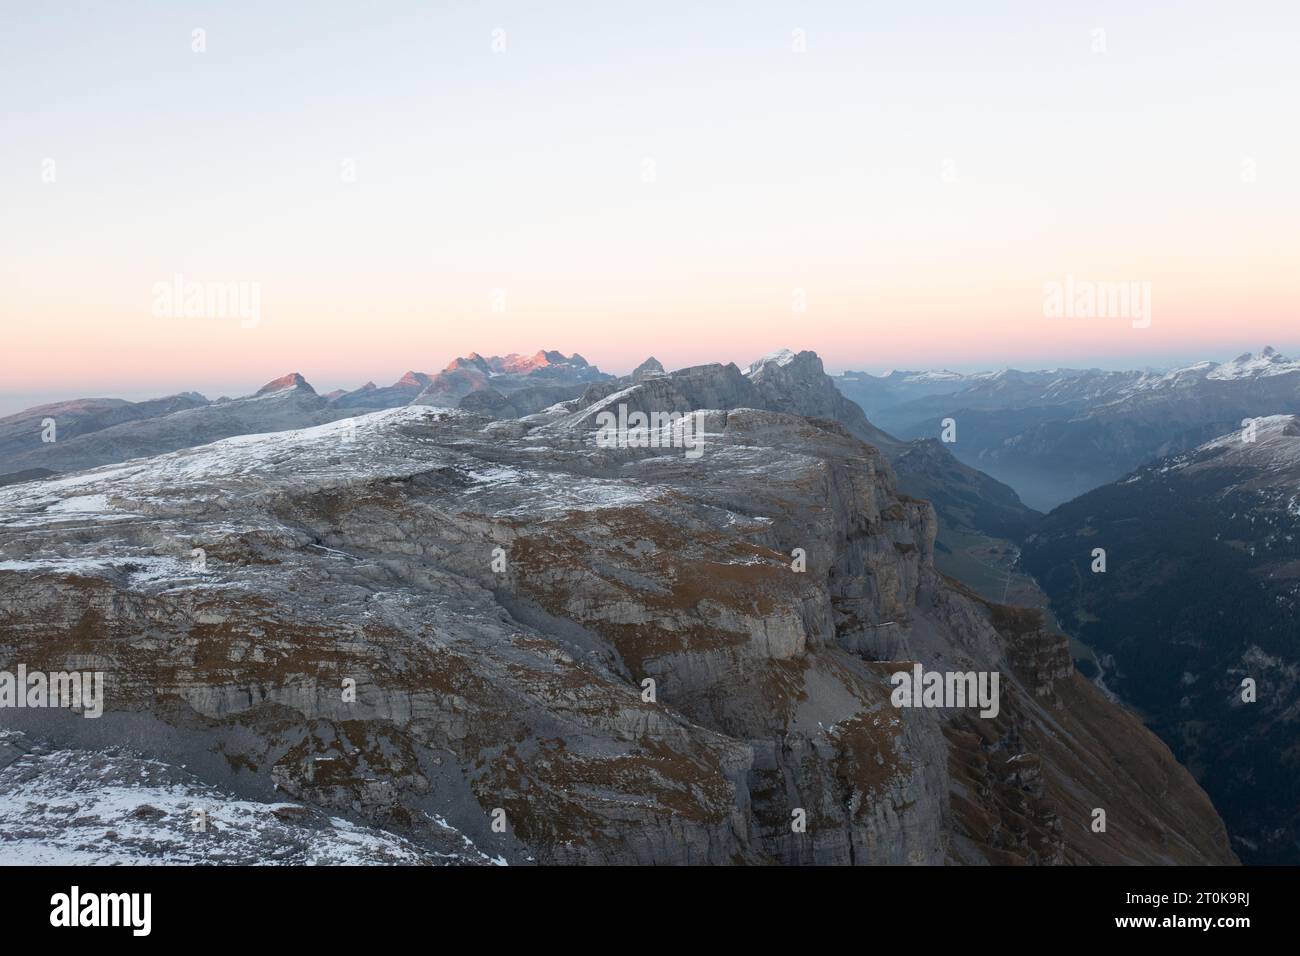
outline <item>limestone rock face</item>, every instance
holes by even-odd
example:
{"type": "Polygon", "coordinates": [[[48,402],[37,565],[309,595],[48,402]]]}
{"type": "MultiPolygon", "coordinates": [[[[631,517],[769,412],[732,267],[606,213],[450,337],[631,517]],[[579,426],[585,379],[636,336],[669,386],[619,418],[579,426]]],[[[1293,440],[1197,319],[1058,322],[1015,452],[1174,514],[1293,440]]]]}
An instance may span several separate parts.
{"type": "MultiPolygon", "coordinates": [[[[596,414],[626,406],[629,412],[684,412],[696,409],[765,409],[838,423],[850,434],[882,452],[894,467],[900,491],[932,502],[946,534],[972,533],[1019,541],[1040,515],[1025,506],[1011,488],[959,460],[938,440],[902,441],[874,426],[856,403],[843,395],[815,352],[782,350],[750,364],[744,371],[733,364],[713,364],[691,367],[664,374],[634,374],[629,378],[589,386],[576,401],[565,403],[570,427],[594,427],[596,414]]],[[[485,403],[477,403],[475,410],[486,410],[485,403]]]]}
{"type": "Polygon", "coordinates": [[[104,716],[91,720],[69,710],[0,708],[0,724],[69,751],[102,753],[113,747],[178,766],[232,800],[283,802],[439,853],[451,827],[485,857],[516,863],[656,863],[1233,862],[1222,827],[1204,794],[1150,733],[1070,670],[1059,641],[1034,621],[980,601],[934,570],[935,517],[930,504],[899,493],[888,461],[843,424],[745,403],[760,387],[732,365],[697,374],[643,377],[627,400],[653,410],[702,408],[702,454],[675,447],[598,447],[591,432],[595,406],[618,395],[597,382],[584,397],[508,423],[466,411],[413,405],[295,431],[242,437],[51,480],[0,488],[0,669],[103,671],[106,682],[104,716]],[[890,676],[919,662],[927,669],[1000,673],[1000,713],[893,706],[890,676]],[[1091,833],[1091,809],[1108,807],[1109,833],[1091,833]]]}

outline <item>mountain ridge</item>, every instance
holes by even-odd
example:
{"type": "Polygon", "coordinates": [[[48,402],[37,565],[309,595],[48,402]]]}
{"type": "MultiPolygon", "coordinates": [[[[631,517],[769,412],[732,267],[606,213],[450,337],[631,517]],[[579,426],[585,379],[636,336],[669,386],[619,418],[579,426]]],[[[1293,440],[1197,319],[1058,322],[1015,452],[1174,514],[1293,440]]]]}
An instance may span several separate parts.
{"type": "Polygon", "coordinates": [[[1042,372],[979,373],[959,380],[915,384],[853,375],[839,377],[836,384],[888,427],[907,438],[938,435],[946,418],[956,421],[956,440],[951,449],[960,460],[1015,488],[1026,502],[1043,511],[1119,477],[1146,461],[1191,448],[1239,424],[1245,418],[1300,411],[1300,361],[1290,360],[1270,346],[1255,354],[1246,353],[1226,362],[1201,362],[1161,372],[1056,369],[1042,372]]]}
{"type": "Polygon", "coordinates": [[[1069,631],[1098,652],[1106,685],[1146,714],[1150,725],[1196,775],[1222,813],[1240,855],[1251,864],[1294,864],[1300,860],[1300,770],[1293,757],[1295,702],[1300,691],[1300,656],[1296,652],[1300,603],[1300,415],[1266,416],[1177,455],[1157,460],[1053,510],[1024,545],[1024,561],[1051,597],[1054,610],[1069,631]],[[1257,701],[1244,701],[1242,682],[1247,677],[1257,684],[1257,701]],[[1104,549],[1105,573],[1094,571],[1097,549],[1104,549]]]}
{"type": "MultiPolygon", "coordinates": [[[[548,863],[1235,863],[1211,804],[1167,749],[1072,670],[1064,642],[1031,614],[974,599],[934,571],[935,511],[898,493],[885,458],[839,423],[759,408],[702,411],[706,455],[694,461],[675,449],[604,448],[580,439],[586,423],[565,406],[522,420],[494,420],[465,411],[413,405],[300,429],[233,438],[59,479],[0,488],[0,650],[52,671],[79,656],[88,627],[109,683],[103,725],[37,710],[0,710],[0,722],[73,750],[121,739],[251,800],[289,800],[423,846],[450,825],[488,857],[548,863]],[[888,675],[909,660],[935,667],[1001,671],[1004,689],[998,716],[891,707],[888,675]],[[1090,832],[1092,807],[1110,807],[1109,833],[1090,832]],[[791,831],[791,811],[806,811],[807,834],[791,831]],[[338,691],[347,676],[357,678],[355,703],[338,691]],[[491,827],[493,807],[507,814],[505,834],[491,827]],[[793,549],[806,550],[807,569],[791,568],[793,549]]],[[[758,389],[733,366],[692,380],[758,389]]],[[[658,376],[635,387],[665,389],[658,376]]]]}

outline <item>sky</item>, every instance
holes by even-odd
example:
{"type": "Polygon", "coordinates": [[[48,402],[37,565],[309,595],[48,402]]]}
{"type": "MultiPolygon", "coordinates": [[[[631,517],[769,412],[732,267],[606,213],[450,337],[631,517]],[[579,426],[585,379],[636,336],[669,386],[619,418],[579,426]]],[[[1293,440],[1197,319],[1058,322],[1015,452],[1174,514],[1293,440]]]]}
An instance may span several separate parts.
{"type": "Polygon", "coordinates": [[[50,399],[92,395],[241,394],[294,369],[323,391],[443,368],[455,355],[574,350],[608,371],[625,372],[653,353],[670,368],[710,361],[745,362],[781,347],[817,350],[829,369],[1166,366],[1273,346],[1300,353],[1300,72],[1294,49],[1300,6],[1292,3],[749,2],[77,3],[56,1],[0,5],[0,414],[50,399]],[[1050,288],[1120,282],[1137,291],[1125,307],[1051,314],[1050,288]],[[226,289],[245,309],[221,308],[226,289]]]}

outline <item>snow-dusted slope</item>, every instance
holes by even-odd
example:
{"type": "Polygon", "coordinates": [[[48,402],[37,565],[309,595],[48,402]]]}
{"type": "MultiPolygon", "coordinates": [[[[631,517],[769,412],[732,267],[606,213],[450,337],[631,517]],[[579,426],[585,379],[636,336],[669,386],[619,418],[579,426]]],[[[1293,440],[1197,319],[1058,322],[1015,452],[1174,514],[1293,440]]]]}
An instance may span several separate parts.
{"type": "MultiPolygon", "coordinates": [[[[511,422],[417,405],[293,431],[235,438],[0,492],[0,660],[48,670],[90,667],[105,673],[104,716],[91,719],[64,711],[0,709],[0,725],[45,738],[55,750],[95,755],[108,739],[149,760],[180,767],[241,805],[234,822],[258,829],[285,802],[443,854],[460,833],[491,859],[568,863],[1231,861],[1212,809],[1183,770],[1134,722],[1072,673],[1063,641],[1027,620],[1010,629],[994,609],[956,592],[933,568],[934,516],[928,504],[899,495],[882,457],[839,424],[761,408],[705,412],[705,450],[600,448],[566,409],[511,422]],[[953,716],[891,708],[886,663],[903,658],[1003,673],[1003,709],[982,737],[953,716]],[[1127,808],[1098,842],[1083,823],[1102,790],[1127,808]],[[791,799],[810,804],[808,840],[791,839],[791,799]],[[1015,825],[1026,838],[1013,846],[989,836],[1015,825]],[[1031,759],[1041,761],[1030,782],[1020,770],[1031,759]],[[802,571],[790,563],[796,547],[807,555],[802,571]]],[[[148,778],[146,802],[166,815],[194,796],[148,778]]],[[[39,789],[6,819],[51,826],[39,789]]],[[[84,798],[98,822],[125,808],[107,780],[103,804],[84,798]]],[[[341,853],[362,852],[345,826],[327,823],[341,853]]],[[[405,851],[371,831],[387,855],[405,851]]],[[[733,367],[726,380],[757,389],[733,367]]]]}
{"type": "Polygon", "coordinates": [[[441,818],[433,822],[446,835],[439,848],[417,845],[400,836],[353,823],[297,802],[266,802],[244,799],[206,784],[181,768],[118,748],[89,751],[46,747],[20,733],[0,730],[0,866],[19,865],[482,865],[494,862],[441,818]]]}

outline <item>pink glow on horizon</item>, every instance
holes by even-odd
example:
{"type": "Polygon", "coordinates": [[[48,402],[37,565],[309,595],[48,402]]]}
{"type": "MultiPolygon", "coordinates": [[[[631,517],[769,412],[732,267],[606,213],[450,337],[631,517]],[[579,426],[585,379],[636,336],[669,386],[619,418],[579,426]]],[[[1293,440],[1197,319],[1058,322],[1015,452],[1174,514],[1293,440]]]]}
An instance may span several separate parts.
{"type": "Polygon", "coordinates": [[[485,355],[553,349],[569,354],[576,351],[605,371],[623,375],[652,354],[670,369],[716,361],[744,364],[779,348],[816,350],[830,371],[899,368],[975,368],[1080,366],[1137,367],[1226,358],[1271,344],[1285,352],[1297,345],[1295,310],[1253,307],[1248,320],[1227,320],[1213,301],[1175,313],[1155,298],[1151,328],[1135,329],[1127,319],[1046,319],[1026,308],[1018,318],[999,313],[992,303],[965,313],[937,300],[898,304],[890,319],[855,320],[853,310],[810,300],[809,311],[792,317],[785,303],[757,303],[742,316],[722,305],[695,316],[689,308],[604,322],[580,312],[549,316],[530,309],[503,316],[483,311],[459,321],[427,319],[416,313],[368,317],[268,308],[258,328],[240,329],[236,320],[152,319],[87,324],[49,321],[17,326],[11,356],[21,359],[4,370],[5,394],[74,397],[197,390],[209,395],[245,393],[289,371],[300,371],[319,391],[357,387],[369,380],[388,385],[409,369],[432,373],[473,350],[485,355]]]}
{"type": "Polygon", "coordinates": [[[493,53],[478,5],[394,4],[381,19],[359,5],[323,4],[310,18],[232,3],[211,11],[214,49],[196,56],[182,14],[41,4],[0,8],[7,49],[0,71],[23,96],[0,138],[0,401],[191,390],[238,395],[294,369],[323,391],[392,382],[409,369],[434,373],[459,354],[576,350],[608,372],[626,372],[652,353],[669,368],[714,361],[743,363],[781,347],[816,350],[829,369],[1170,366],[1273,346],[1292,355],[1300,346],[1300,128],[1288,121],[1300,92],[1291,31],[1227,7],[1177,17],[1132,4],[1109,5],[1106,52],[1094,50],[1092,18],[1041,5],[950,13],[847,4],[808,27],[814,43],[793,55],[785,7],[734,12],[723,5],[621,5],[561,17],[523,3],[501,8],[515,24],[508,55],[493,53]],[[231,318],[155,318],[150,290],[178,274],[203,283],[259,283],[262,321],[248,330],[231,318]],[[1153,320],[1045,318],[1044,284],[1063,278],[1151,283],[1153,320]]]}

